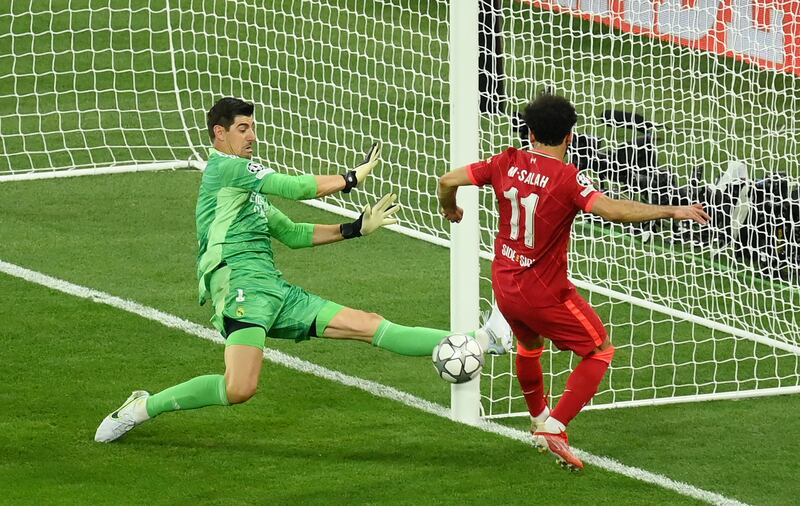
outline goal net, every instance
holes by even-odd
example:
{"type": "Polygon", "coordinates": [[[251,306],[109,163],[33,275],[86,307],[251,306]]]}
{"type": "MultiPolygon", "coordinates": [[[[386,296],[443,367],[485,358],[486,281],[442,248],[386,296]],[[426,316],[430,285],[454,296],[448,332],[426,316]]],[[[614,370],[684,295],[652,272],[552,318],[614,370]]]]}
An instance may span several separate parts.
{"type": "MultiPolygon", "coordinates": [[[[799,19],[796,13],[749,2],[664,2],[656,9],[651,2],[626,2],[628,10],[603,0],[567,0],[555,2],[490,2],[482,28],[485,32],[482,143],[484,156],[506,145],[519,145],[515,115],[521,104],[547,89],[566,95],[580,114],[570,158],[609,196],[665,205],[703,201],[714,219],[710,227],[679,226],[668,221],[644,226],[609,224],[585,214],[576,219],[569,257],[571,278],[603,319],[617,350],[614,362],[591,407],[642,405],[798,391],[800,340],[800,248],[800,216],[797,112],[800,107],[799,19]],[[718,25],[725,7],[733,12],[726,25],[718,25]]],[[[513,376],[513,356],[494,359],[488,370],[490,390],[484,389],[484,407],[490,416],[528,413],[513,376]]],[[[543,358],[552,403],[556,401],[578,357],[552,349],[543,358]]],[[[493,194],[483,193],[482,207],[489,210],[482,234],[482,251],[490,251],[495,216],[493,194]]]]}
{"type": "MultiPolygon", "coordinates": [[[[572,155],[609,195],[667,204],[701,198],[712,204],[716,225],[706,231],[664,223],[654,227],[613,226],[583,215],[576,222],[570,256],[572,278],[604,320],[619,352],[595,402],[596,407],[762,394],[798,390],[800,338],[798,268],[798,60],[788,49],[779,62],[774,34],[780,21],[785,40],[798,40],[800,20],[771,8],[752,11],[747,19],[731,18],[727,46],[680,43],[697,35],[689,29],[680,41],[662,37],[665,19],[700,30],[709,1],[698,0],[692,9],[666,9],[648,18],[647,1],[636,12],[637,27],[598,0],[564,0],[561,4],[482,1],[483,82],[480,140],[481,157],[520,143],[516,113],[525,102],[546,87],[567,96],[578,108],[581,145],[572,155]]],[[[360,1],[160,0],[56,0],[37,2],[12,0],[0,6],[0,62],[8,71],[0,77],[0,180],[170,168],[202,168],[208,143],[204,112],[221,96],[238,96],[258,103],[256,120],[263,139],[255,158],[284,171],[341,173],[377,138],[384,143],[382,168],[361,190],[344,198],[328,197],[320,206],[349,215],[386,191],[396,191],[403,203],[401,232],[447,246],[450,226],[438,216],[435,193],[438,176],[449,168],[449,57],[458,47],[449,47],[449,2],[360,1]]],[[[513,374],[513,354],[489,361],[483,373],[483,410],[490,417],[525,412],[513,374]]],[[[482,306],[487,309],[492,298],[487,271],[496,217],[492,193],[481,191],[482,306]]],[[[553,350],[545,355],[546,380],[554,401],[575,361],[570,354],[553,350]]]]}

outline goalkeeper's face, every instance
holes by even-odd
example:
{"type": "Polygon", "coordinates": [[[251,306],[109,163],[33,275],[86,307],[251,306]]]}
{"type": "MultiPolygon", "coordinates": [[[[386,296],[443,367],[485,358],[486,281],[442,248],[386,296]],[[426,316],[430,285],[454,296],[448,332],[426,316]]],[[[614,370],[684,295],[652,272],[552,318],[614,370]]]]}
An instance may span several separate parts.
{"type": "Polygon", "coordinates": [[[251,116],[237,115],[234,119],[233,123],[228,130],[222,129],[220,142],[223,152],[245,158],[251,158],[253,154],[253,145],[256,140],[254,119],[251,116]]]}

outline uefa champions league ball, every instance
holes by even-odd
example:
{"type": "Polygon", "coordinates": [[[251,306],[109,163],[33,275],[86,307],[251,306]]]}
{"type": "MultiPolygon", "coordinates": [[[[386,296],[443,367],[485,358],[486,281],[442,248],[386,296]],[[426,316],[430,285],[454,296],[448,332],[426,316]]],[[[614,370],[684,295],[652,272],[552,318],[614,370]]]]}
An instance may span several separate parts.
{"type": "Polygon", "coordinates": [[[476,340],[469,336],[461,334],[454,334],[444,338],[433,350],[432,359],[434,367],[441,378],[451,383],[463,383],[473,379],[479,374],[484,363],[484,359],[482,349],[476,340]]]}

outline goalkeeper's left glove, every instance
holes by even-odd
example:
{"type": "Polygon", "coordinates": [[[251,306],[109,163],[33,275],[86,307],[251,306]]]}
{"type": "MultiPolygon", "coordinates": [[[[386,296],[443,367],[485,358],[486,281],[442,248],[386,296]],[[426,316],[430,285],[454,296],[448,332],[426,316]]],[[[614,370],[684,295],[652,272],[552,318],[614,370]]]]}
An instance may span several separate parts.
{"type": "Polygon", "coordinates": [[[384,196],[373,206],[365,205],[361,214],[357,220],[351,223],[340,224],[340,232],[345,239],[350,239],[367,235],[375,231],[382,226],[393,224],[397,223],[397,219],[389,217],[399,210],[399,205],[395,204],[397,197],[395,194],[391,193],[384,196]]]}
{"type": "Polygon", "coordinates": [[[375,167],[380,162],[381,145],[379,142],[375,142],[366,153],[364,160],[360,163],[352,170],[348,171],[342,176],[345,180],[345,188],[341,191],[348,193],[368,176],[375,167]]]}

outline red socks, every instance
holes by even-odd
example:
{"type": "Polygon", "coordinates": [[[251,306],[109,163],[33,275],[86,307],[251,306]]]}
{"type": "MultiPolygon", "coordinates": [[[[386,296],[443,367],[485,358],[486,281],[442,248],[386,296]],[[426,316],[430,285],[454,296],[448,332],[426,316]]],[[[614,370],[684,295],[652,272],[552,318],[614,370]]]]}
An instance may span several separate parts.
{"type": "Polygon", "coordinates": [[[516,373],[530,414],[535,417],[540,414],[547,406],[544,394],[544,386],[542,368],[540,361],[540,357],[543,351],[543,347],[532,350],[528,350],[519,344],[517,351],[516,362],[516,373]]]}
{"type": "Polygon", "coordinates": [[[589,402],[596,392],[609,366],[614,354],[613,346],[603,351],[597,352],[582,360],[570,375],[567,381],[566,388],[555,409],[551,412],[551,416],[566,426],[581,410],[585,404],[589,402]]]}

